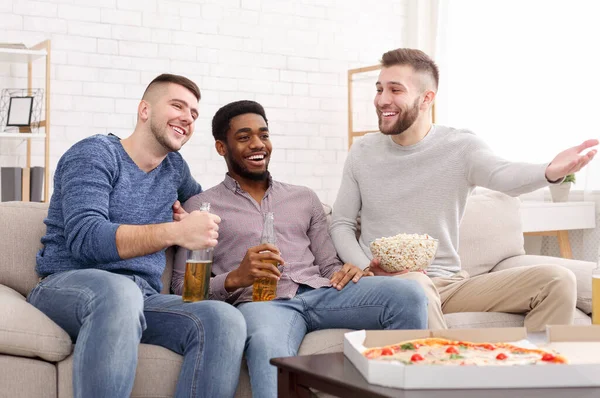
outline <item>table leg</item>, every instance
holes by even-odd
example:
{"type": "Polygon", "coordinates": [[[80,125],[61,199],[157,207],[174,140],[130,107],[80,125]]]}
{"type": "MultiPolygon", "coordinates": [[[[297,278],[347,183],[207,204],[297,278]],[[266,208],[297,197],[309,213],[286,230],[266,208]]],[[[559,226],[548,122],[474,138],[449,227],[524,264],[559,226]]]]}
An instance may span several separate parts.
{"type": "Polygon", "coordinates": [[[557,237],[560,250],[561,257],[569,259],[573,259],[569,238],[568,231],[564,230],[560,231],[557,231],[557,237]]]}
{"type": "Polygon", "coordinates": [[[277,385],[278,391],[278,398],[309,398],[313,397],[311,391],[306,387],[302,385],[298,384],[298,375],[289,371],[284,369],[278,368],[278,381],[277,385]]]}
{"type": "Polygon", "coordinates": [[[295,398],[294,389],[295,391],[295,379],[290,372],[284,369],[278,368],[278,381],[277,385],[278,391],[278,398],[295,398]]]}
{"type": "Polygon", "coordinates": [[[573,258],[569,239],[568,230],[562,230],[560,231],[549,231],[527,232],[524,233],[525,236],[556,236],[558,241],[559,246],[560,254],[562,258],[571,259],[573,258]]]}

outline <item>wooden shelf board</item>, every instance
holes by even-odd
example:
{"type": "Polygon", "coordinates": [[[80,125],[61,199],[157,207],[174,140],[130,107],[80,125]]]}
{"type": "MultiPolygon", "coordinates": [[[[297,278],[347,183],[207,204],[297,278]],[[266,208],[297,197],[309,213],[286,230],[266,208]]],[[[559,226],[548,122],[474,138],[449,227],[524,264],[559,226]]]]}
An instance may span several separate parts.
{"type": "Polygon", "coordinates": [[[0,61],[7,62],[29,62],[42,57],[45,57],[47,54],[46,50],[17,49],[7,48],[0,48],[0,61]]]}

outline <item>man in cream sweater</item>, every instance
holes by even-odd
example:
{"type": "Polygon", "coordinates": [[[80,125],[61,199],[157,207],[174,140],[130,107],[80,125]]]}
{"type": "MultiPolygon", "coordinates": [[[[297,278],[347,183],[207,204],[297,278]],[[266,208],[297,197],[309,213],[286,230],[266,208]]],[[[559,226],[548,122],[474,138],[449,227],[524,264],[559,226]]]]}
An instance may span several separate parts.
{"type": "Polygon", "coordinates": [[[337,252],[343,261],[378,274],[419,280],[429,299],[429,329],[447,328],[442,313],[494,311],[526,314],[525,325],[529,331],[543,330],[547,324],[569,324],[573,322],[576,298],[575,277],[570,271],[555,264],[511,269],[470,278],[461,268],[458,253],[458,233],[467,198],[477,185],[516,196],[561,181],[567,174],[577,172],[595,157],[596,149],[586,150],[598,144],[598,140],[590,140],[561,152],[549,164],[512,163],[495,155],[485,143],[470,131],[432,124],[430,111],[437,92],[439,73],[436,64],[422,51],[411,49],[396,49],[383,54],[374,103],[381,133],[369,135],[353,144],[345,164],[342,182],[333,210],[333,219],[330,230],[337,252]],[[426,274],[418,272],[390,274],[383,271],[369,249],[370,242],[377,238],[402,233],[429,234],[439,240],[438,253],[426,274]],[[357,242],[355,235],[357,214],[361,214],[361,235],[357,242]]]}

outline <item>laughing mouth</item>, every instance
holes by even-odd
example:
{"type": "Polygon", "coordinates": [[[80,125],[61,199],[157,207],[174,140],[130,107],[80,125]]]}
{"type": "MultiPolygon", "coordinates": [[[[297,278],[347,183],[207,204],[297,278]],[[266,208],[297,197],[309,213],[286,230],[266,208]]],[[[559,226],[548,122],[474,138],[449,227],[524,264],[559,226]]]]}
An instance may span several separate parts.
{"type": "Polygon", "coordinates": [[[247,160],[256,161],[261,161],[265,159],[266,157],[266,155],[264,154],[257,154],[253,155],[246,157],[247,160]]]}
{"type": "Polygon", "coordinates": [[[170,125],[171,128],[177,133],[184,136],[186,135],[186,131],[182,128],[178,126],[170,125]]]}
{"type": "Polygon", "coordinates": [[[387,111],[389,112],[381,112],[382,116],[387,117],[389,117],[394,116],[398,114],[398,112],[391,112],[387,111]]]}

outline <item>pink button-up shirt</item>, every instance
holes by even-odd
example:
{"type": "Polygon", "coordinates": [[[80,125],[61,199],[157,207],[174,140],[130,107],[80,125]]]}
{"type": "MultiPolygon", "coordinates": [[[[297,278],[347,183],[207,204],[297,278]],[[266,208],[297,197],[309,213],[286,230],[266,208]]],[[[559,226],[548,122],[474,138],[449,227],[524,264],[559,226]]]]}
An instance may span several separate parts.
{"type": "MultiPolygon", "coordinates": [[[[184,205],[186,211],[198,210],[202,202],[211,202],[211,212],[221,217],[218,244],[214,249],[212,275],[210,285],[210,298],[229,302],[235,304],[252,300],[252,286],[242,288],[230,293],[225,290],[224,283],[228,273],[237,268],[250,247],[259,245],[263,227],[263,213],[273,211],[276,244],[285,262],[277,290],[277,299],[288,299],[294,297],[300,284],[305,284],[314,288],[330,286],[330,277],[342,267],[328,232],[328,223],[321,203],[316,194],[309,188],[274,181],[269,177],[269,187],[259,205],[234,179],[226,174],[225,180],[220,184],[189,199],[184,205]]],[[[175,260],[172,287],[175,294],[181,294],[187,254],[187,250],[178,248],[175,260]]]]}

